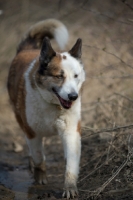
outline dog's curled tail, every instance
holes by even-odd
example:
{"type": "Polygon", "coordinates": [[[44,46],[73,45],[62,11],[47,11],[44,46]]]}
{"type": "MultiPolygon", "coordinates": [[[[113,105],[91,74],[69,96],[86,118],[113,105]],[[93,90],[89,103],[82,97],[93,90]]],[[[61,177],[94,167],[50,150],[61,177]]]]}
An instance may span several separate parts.
{"type": "Polygon", "coordinates": [[[25,50],[36,49],[41,48],[42,42],[44,38],[45,37],[49,37],[47,38],[53,39],[54,38],[58,44],[61,50],[63,50],[68,40],[68,36],[69,37],[67,29],[64,24],[59,21],[59,20],[52,19],[48,19],[39,22],[32,26],[30,28],[27,32],[23,37],[21,41],[18,46],[17,50],[17,54],[18,53],[23,50],[25,50]]]}

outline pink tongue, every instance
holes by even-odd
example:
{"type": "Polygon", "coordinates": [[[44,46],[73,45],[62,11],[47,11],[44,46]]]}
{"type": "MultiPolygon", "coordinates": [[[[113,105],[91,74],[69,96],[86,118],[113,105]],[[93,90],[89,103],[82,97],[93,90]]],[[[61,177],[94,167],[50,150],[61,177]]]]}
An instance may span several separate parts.
{"type": "Polygon", "coordinates": [[[64,100],[65,99],[60,98],[61,101],[63,105],[64,105],[69,108],[70,106],[71,108],[72,102],[64,100]]]}

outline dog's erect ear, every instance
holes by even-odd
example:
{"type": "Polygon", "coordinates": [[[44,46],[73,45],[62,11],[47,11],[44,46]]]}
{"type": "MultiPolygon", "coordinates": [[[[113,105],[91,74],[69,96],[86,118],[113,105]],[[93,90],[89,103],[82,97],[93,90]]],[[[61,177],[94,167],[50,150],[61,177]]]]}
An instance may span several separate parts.
{"type": "Polygon", "coordinates": [[[40,65],[39,72],[40,74],[44,74],[44,70],[46,69],[48,64],[51,60],[56,54],[56,53],[53,49],[51,45],[50,40],[48,38],[44,38],[40,54],[40,59],[39,57],[40,65]]]}
{"type": "Polygon", "coordinates": [[[71,56],[76,57],[74,58],[80,59],[82,54],[81,50],[82,46],[82,40],[79,38],[76,42],[75,44],[69,52],[71,56]]]}

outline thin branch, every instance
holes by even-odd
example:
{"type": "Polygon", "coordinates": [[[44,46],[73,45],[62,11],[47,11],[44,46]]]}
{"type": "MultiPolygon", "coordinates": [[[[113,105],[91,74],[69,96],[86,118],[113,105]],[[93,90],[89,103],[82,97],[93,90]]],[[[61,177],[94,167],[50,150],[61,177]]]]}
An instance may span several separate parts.
{"type": "Polygon", "coordinates": [[[62,0],[59,0],[58,3],[58,12],[60,12],[62,0]]]}
{"type": "Polygon", "coordinates": [[[86,78],[95,79],[132,79],[133,78],[133,74],[129,74],[131,75],[119,76],[89,76],[86,78]]]}
{"type": "Polygon", "coordinates": [[[118,95],[124,98],[133,103],[133,99],[130,98],[119,93],[115,93],[113,94],[118,95]]]}
{"type": "Polygon", "coordinates": [[[83,130],[87,131],[86,130],[93,132],[93,134],[85,135],[87,136],[82,137],[82,139],[84,139],[92,135],[93,135],[106,132],[110,132],[119,131],[125,129],[132,129],[133,128],[133,124],[129,124],[131,125],[119,126],[111,128],[104,129],[98,130],[95,129],[87,126],[82,127],[82,131],[83,130]]]}
{"type": "Polygon", "coordinates": [[[133,11],[133,7],[125,0],[119,0],[123,3],[133,11]]]}
{"type": "Polygon", "coordinates": [[[119,60],[124,64],[130,68],[132,68],[133,70],[133,67],[132,66],[128,64],[118,56],[112,53],[107,51],[105,48],[101,49],[101,48],[95,46],[87,45],[84,44],[83,46],[84,46],[97,49],[98,50],[100,50],[104,52],[113,56],[119,60]]]}
{"type": "MultiPolygon", "coordinates": [[[[114,134],[111,141],[109,144],[109,146],[107,152],[107,156],[106,157],[108,162],[110,152],[111,150],[112,145],[113,147],[113,143],[115,140],[114,134]]],[[[115,123],[114,121],[113,128],[115,127],[115,123]]],[[[117,133],[116,132],[116,134],[117,134],[117,133]]]]}
{"type": "Polygon", "coordinates": [[[133,188],[125,188],[121,189],[111,190],[107,192],[105,192],[105,194],[110,195],[112,195],[113,193],[113,195],[117,193],[123,193],[132,191],[133,188]]]}
{"type": "Polygon", "coordinates": [[[119,20],[116,20],[116,19],[109,16],[105,14],[95,11],[92,10],[87,8],[87,9],[83,7],[80,8],[86,11],[90,12],[96,15],[100,15],[110,19],[118,23],[122,23],[127,25],[131,25],[132,27],[132,24],[130,23],[119,20]]]}
{"type": "Polygon", "coordinates": [[[126,165],[129,159],[127,156],[126,162],[125,160],[122,164],[110,178],[100,187],[97,189],[97,192],[96,197],[100,195],[99,194],[105,189],[105,186],[106,188],[108,184],[115,178],[126,165]]]}
{"type": "MultiPolygon", "coordinates": [[[[107,160],[105,160],[105,162],[104,162],[92,171],[84,177],[82,179],[81,178],[79,182],[81,182],[85,179],[89,177],[89,176],[93,174],[99,169],[106,164],[107,160]]],[[[109,162],[114,156],[113,154],[108,160],[109,162]]]]}
{"type": "Polygon", "coordinates": [[[97,101],[97,104],[93,105],[91,108],[87,109],[83,110],[85,109],[82,109],[82,113],[86,113],[92,111],[98,107],[96,106],[99,106],[103,104],[103,105],[107,103],[113,106],[121,107],[122,108],[128,111],[133,112],[133,109],[128,107],[119,105],[119,104],[114,103],[110,102],[113,100],[109,100],[107,101],[103,101],[102,103],[102,101],[98,103],[97,101]]]}
{"type": "Polygon", "coordinates": [[[104,53],[105,51],[106,53],[111,55],[117,58],[118,59],[123,63],[129,67],[133,69],[133,67],[132,66],[128,64],[119,57],[116,55],[112,53],[107,51],[104,49],[103,48],[104,53]]]}

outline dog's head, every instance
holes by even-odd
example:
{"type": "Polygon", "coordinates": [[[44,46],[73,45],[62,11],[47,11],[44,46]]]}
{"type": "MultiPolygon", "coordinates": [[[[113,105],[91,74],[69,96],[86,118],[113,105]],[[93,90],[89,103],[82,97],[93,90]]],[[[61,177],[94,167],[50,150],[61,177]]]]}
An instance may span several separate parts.
{"type": "Polygon", "coordinates": [[[65,109],[69,109],[72,105],[73,101],[74,101],[79,97],[82,85],[85,79],[85,75],[82,63],[81,62],[81,51],[82,43],[81,39],[78,39],[76,43],[69,52],[60,53],[56,53],[53,49],[48,38],[45,38],[43,42],[42,48],[40,53],[39,64],[38,76],[37,80],[38,86],[42,88],[42,89],[46,89],[54,96],[56,103],[58,98],[58,103],[62,105],[65,109]]]}

